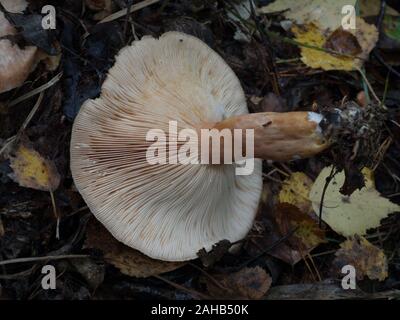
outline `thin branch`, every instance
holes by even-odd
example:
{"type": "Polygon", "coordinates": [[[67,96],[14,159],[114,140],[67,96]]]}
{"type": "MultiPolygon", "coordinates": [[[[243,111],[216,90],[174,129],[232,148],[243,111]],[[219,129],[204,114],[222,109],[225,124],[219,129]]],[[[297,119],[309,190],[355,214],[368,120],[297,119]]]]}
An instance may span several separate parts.
{"type": "Polygon", "coordinates": [[[89,257],[91,256],[87,255],[61,255],[59,256],[51,256],[35,257],[23,258],[9,259],[11,260],[0,261],[0,266],[22,263],[35,262],[45,261],[52,260],[74,259],[90,258],[89,257]]]}

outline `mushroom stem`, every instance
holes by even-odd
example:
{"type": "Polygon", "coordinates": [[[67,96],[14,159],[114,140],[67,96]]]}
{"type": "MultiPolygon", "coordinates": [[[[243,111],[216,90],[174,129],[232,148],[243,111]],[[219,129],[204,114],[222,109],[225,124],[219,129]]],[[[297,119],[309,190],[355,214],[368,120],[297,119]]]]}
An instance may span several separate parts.
{"type": "MultiPolygon", "coordinates": [[[[216,129],[220,132],[224,129],[230,129],[233,134],[235,129],[242,129],[240,150],[239,153],[245,158],[252,158],[252,155],[246,153],[246,129],[254,129],[254,158],[258,158],[277,161],[287,161],[297,159],[310,157],[317,154],[325,149],[329,146],[329,141],[323,132],[319,124],[324,119],[322,115],[312,112],[292,112],[286,113],[264,112],[235,116],[209,126],[204,126],[216,129]]],[[[234,156],[235,141],[228,145],[229,151],[225,150],[225,142],[221,140],[220,153],[221,160],[227,154],[234,156]]],[[[209,145],[210,154],[216,150],[214,144],[209,145]]],[[[230,135],[234,138],[234,134],[230,135]]]]}

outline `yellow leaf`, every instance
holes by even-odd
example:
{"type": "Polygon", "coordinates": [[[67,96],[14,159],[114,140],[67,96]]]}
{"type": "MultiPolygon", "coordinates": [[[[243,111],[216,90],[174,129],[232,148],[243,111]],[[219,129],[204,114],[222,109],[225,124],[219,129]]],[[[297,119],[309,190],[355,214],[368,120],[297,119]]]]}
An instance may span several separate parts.
{"type": "Polygon", "coordinates": [[[60,182],[60,177],[54,164],[50,161],[44,158],[36,151],[22,144],[21,143],[15,153],[15,156],[10,158],[11,166],[14,172],[11,176],[20,186],[45,191],[53,191],[57,189],[60,182]]]}
{"type": "Polygon", "coordinates": [[[288,203],[293,205],[300,209],[303,212],[308,213],[311,208],[311,202],[309,199],[309,193],[313,182],[308,176],[301,172],[295,172],[290,175],[290,177],[283,182],[282,188],[279,194],[279,203],[288,203]]]}
{"type": "MultiPolygon", "coordinates": [[[[343,171],[334,176],[334,177],[327,187],[324,198],[322,212],[322,218],[334,231],[345,236],[362,235],[366,234],[368,229],[379,227],[381,220],[390,214],[400,210],[399,206],[382,197],[375,188],[374,183],[372,179],[370,170],[363,170],[366,183],[364,188],[355,191],[349,196],[342,195],[339,191],[345,180],[345,175],[343,171]]],[[[323,190],[326,182],[326,178],[329,177],[332,167],[327,167],[322,170],[311,189],[310,198],[314,210],[318,215],[323,190]]]]}
{"type": "MultiPolygon", "coordinates": [[[[341,52],[348,57],[328,53],[328,52],[301,46],[302,61],[307,65],[313,68],[321,68],[324,70],[343,70],[350,71],[361,67],[378,40],[379,35],[375,26],[368,24],[361,18],[357,17],[355,27],[344,31],[342,28],[342,21],[344,17],[342,10],[343,6],[348,5],[355,6],[356,0],[339,0],[335,1],[319,0],[298,0],[294,2],[290,0],[280,0],[259,9],[259,13],[267,13],[283,11],[282,15],[296,24],[292,27],[292,31],[295,35],[295,40],[305,45],[309,45],[320,48],[324,48],[324,46],[331,35],[337,33],[345,35],[349,33],[355,37],[361,51],[356,54],[341,52]],[[347,56],[355,56],[358,58],[353,58],[347,56]]],[[[342,50],[332,50],[340,52],[342,50]]]]}
{"type": "Polygon", "coordinates": [[[289,0],[278,0],[268,5],[263,7],[258,10],[261,13],[268,13],[282,11],[285,18],[291,20],[297,24],[304,25],[304,24],[313,23],[320,29],[333,31],[340,26],[343,18],[342,10],[343,6],[348,5],[355,6],[356,0],[295,0],[297,1],[289,0]]]}
{"type": "MultiPolygon", "coordinates": [[[[336,55],[323,51],[311,48],[301,46],[302,61],[307,65],[313,68],[321,68],[324,70],[343,70],[350,71],[359,68],[363,65],[363,60],[367,59],[371,50],[373,49],[378,39],[378,32],[375,26],[367,24],[362,18],[356,18],[356,30],[350,29],[346,31],[352,34],[356,39],[361,49],[361,53],[354,55],[358,58],[336,55]]],[[[311,23],[300,27],[296,25],[292,27],[292,31],[295,35],[295,40],[303,44],[321,48],[323,48],[328,38],[332,33],[327,33],[323,30],[319,29],[315,24],[311,23]]]]}
{"type": "MultiPolygon", "coordinates": [[[[321,68],[325,70],[353,70],[353,59],[346,57],[339,56],[335,56],[326,52],[321,51],[311,48],[301,47],[301,51],[302,59],[303,63],[313,68],[321,68]]],[[[306,45],[310,45],[315,47],[322,48],[326,41],[326,39],[322,33],[313,23],[302,28],[293,25],[292,31],[296,36],[295,40],[306,45]]]]}

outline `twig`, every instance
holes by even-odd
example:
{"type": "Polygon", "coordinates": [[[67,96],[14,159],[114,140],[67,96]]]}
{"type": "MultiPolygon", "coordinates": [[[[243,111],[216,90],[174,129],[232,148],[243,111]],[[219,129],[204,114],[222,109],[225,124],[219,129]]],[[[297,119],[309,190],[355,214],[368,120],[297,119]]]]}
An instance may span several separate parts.
{"type": "Polygon", "coordinates": [[[322,279],[319,271],[314,261],[314,260],[310,254],[311,253],[307,253],[307,256],[311,262],[311,263],[313,267],[316,272],[318,280],[321,281],[322,281],[322,279]]]}
{"type": "Polygon", "coordinates": [[[298,56],[297,58],[283,59],[276,59],[275,63],[278,64],[282,64],[287,63],[287,64],[291,63],[300,62],[301,60],[298,56]]]}
{"type": "Polygon", "coordinates": [[[70,217],[84,211],[89,209],[88,206],[83,206],[85,207],[82,207],[72,212],[73,213],[68,214],[68,217],[70,217]]]}
{"type": "Polygon", "coordinates": [[[27,270],[13,274],[0,274],[0,279],[3,280],[14,280],[16,279],[30,276],[33,272],[35,268],[35,266],[32,266],[27,270]]]}
{"type": "Polygon", "coordinates": [[[199,271],[211,281],[217,286],[221,289],[226,291],[230,290],[227,287],[223,286],[220,282],[207,272],[198,266],[192,263],[190,263],[188,264],[199,271]]]}
{"type": "Polygon", "coordinates": [[[58,256],[47,256],[39,257],[19,258],[2,261],[0,261],[0,266],[22,263],[35,262],[45,261],[50,260],[54,260],[73,259],[77,259],[88,258],[91,256],[87,255],[62,255],[58,256]]]}
{"type": "Polygon", "coordinates": [[[325,196],[326,191],[330,183],[334,176],[334,168],[333,166],[330,174],[326,179],[326,181],[323,190],[320,203],[319,210],[319,228],[323,227],[322,226],[322,216],[323,204],[325,196]]]}
{"type": "Polygon", "coordinates": [[[0,157],[2,154],[9,146],[11,144],[15,141],[16,137],[16,135],[13,136],[6,140],[6,141],[3,146],[0,150],[0,157]]]}
{"type": "Polygon", "coordinates": [[[314,257],[317,257],[325,255],[332,254],[336,252],[337,252],[338,249],[333,249],[335,250],[330,250],[318,253],[313,254],[310,256],[314,257]]]}
{"type": "Polygon", "coordinates": [[[389,83],[390,69],[389,71],[386,78],[385,83],[384,91],[382,99],[382,103],[384,106],[387,97],[388,87],[389,87],[389,83]]]}
{"type": "Polygon", "coordinates": [[[284,182],[280,180],[272,177],[268,174],[263,173],[263,178],[266,178],[270,180],[278,183],[281,184],[284,182]]]}
{"type": "Polygon", "coordinates": [[[56,239],[59,240],[60,238],[59,230],[60,218],[58,214],[55,200],[54,193],[51,189],[50,192],[50,193],[53,210],[54,215],[56,219],[56,239]]]}
{"type": "Polygon", "coordinates": [[[285,235],[273,243],[261,252],[254,257],[249,259],[240,265],[238,266],[240,267],[235,269],[239,269],[239,270],[249,265],[250,263],[255,261],[261,257],[265,254],[272,250],[284,242],[288,239],[295,233],[298,228],[295,228],[291,230],[285,235]]]}
{"type": "Polygon", "coordinates": [[[378,17],[377,16],[376,26],[379,32],[381,31],[382,26],[382,22],[383,22],[386,9],[386,0],[381,0],[380,3],[380,9],[378,17]]]}
{"type": "Polygon", "coordinates": [[[400,124],[399,123],[392,119],[390,121],[394,124],[400,128],[400,124]]]}
{"type": "MultiPolygon", "coordinates": [[[[128,14],[128,8],[126,8],[114,13],[97,23],[99,24],[109,22],[120,18],[128,14]]],[[[131,13],[142,9],[146,7],[156,3],[160,1],[161,0],[145,0],[134,5],[130,8],[129,13],[131,13]]]]}
{"type": "Polygon", "coordinates": [[[368,80],[364,72],[358,67],[356,67],[359,72],[364,80],[368,87],[375,99],[379,104],[382,108],[386,109],[387,108],[383,105],[382,104],[381,100],[378,98],[374,90],[368,80]]]}
{"type": "Polygon", "coordinates": [[[43,91],[41,92],[40,92],[39,96],[34,106],[31,111],[27,117],[19,130],[18,135],[27,128],[27,127],[37,111],[39,107],[40,106],[44,96],[44,91],[43,91]]]}

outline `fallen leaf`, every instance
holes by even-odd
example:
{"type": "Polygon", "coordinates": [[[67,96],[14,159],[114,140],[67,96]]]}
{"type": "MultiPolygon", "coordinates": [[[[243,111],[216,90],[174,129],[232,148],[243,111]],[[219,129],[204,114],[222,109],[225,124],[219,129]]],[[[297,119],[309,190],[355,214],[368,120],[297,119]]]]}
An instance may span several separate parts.
{"type": "Polygon", "coordinates": [[[26,14],[26,15],[18,13],[8,13],[8,17],[9,17],[12,23],[17,29],[22,30],[17,34],[23,37],[27,44],[35,46],[41,49],[45,52],[50,55],[58,55],[59,53],[55,45],[55,38],[54,33],[49,30],[43,28],[42,23],[44,17],[40,14],[26,14]]]}
{"type": "Polygon", "coordinates": [[[362,18],[356,17],[356,29],[342,30],[342,21],[344,16],[342,12],[342,8],[347,5],[355,6],[356,1],[340,0],[336,1],[316,0],[299,0],[295,2],[288,0],[280,0],[259,9],[259,13],[269,13],[283,11],[283,15],[288,19],[296,23],[291,29],[295,36],[295,40],[305,45],[309,45],[320,48],[327,48],[351,56],[357,56],[357,58],[335,55],[328,52],[301,46],[302,61],[307,65],[313,68],[321,68],[324,70],[354,70],[362,66],[363,62],[368,58],[369,54],[377,43],[379,34],[375,26],[366,23],[362,18]]]}
{"type": "MultiPolygon", "coordinates": [[[[347,38],[340,41],[346,43],[346,47],[353,47],[352,51],[359,51],[355,58],[351,57],[336,55],[320,50],[303,46],[300,47],[302,56],[301,60],[307,65],[313,68],[321,68],[324,70],[354,70],[361,67],[378,40],[378,32],[375,26],[367,24],[362,18],[356,18],[356,30],[350,29],[344,32],[341,27],[328,35],[322,30],[312,23],[300,27],[296,25],[291,28],[295,36],[295,40],[302,44],[320,48],[324,48],[324,46],[332,46],[332,38],[329,37],[336,33],[336,38],[339,36],[347,38]],[[352,44],[349,44],[351,38],[352,44]]],[[[345,47],[334,51],[346,51],[345,47]]],[[[335,39],[336,47],[339,40],[335,39]]]]}
{"type": "MultiPolygon", "coordinates": [[[[374,183],[369,170],[364,170],[365,183],[365,187],[359,190],[355,190],[350,196],[346,196],[340,193],[340,189],[345,180],[345,175],[343,171],[335,175],[326,190],[323,203],[322,214],[322,218],[334,231],[345,236],[361,235],[365,235],[368,229],[379,227],[381,220],[390,214],[400,210],[399,206],[382,197],[375,188],[374,183]]],[[[327,167],[323,169],[314,183],[310,193],[310,197],[314,211],[318,214],[323,191],[327,177],[329,177],[332,167],[327,167]]]]}
{"type": "MultiPolygon", "coordinates": [[[[380,11],[380,7],[381,5],[379,1],[363,0],[358,0],[358,2],[360,9],[360,16],[364,17],[369,16],[378,16],[380,11]]],[[[386,14],[394,16],[399,16],[399,12],[394,9],[387,4],[386,3],[385,10],[385,14],[386,14]]]]}
{"type": "MultiPolygon", "coordinates": [[[[379,39],[379,48],[389,50],[398,50],[400,47],[400,13],[391,7],[386,3],[383,20],[381,26],[380,34],[379,39]]],[[[369,22],[377,21],[380,13],[381,5],[380,1],[362,0],[358,0],[360,11],[360,16],[366,18],[369,22]]],[[[385,57],[386,63],[393,65],[397,58],[391,59],[385,57]]],[[[397,52],[393,54],[395,58],[398,56],[397,52]]],[[[384,55],[386,53],[380,53],[384,55]]]]}
{"type": "Polygon", "coordinates": [[[169,262],[153,259],[146,256],[138,251],[127,246],[116,240],[96,219],[91,219],[88,224],[85,245],[86,248],[90,248],[97,249],[103,252],[104,260],[119,269],[123,274],[134,277],[140,278],[144,278],[172,271],[184,265],[184,263],[179,262],[169,262]]]}
{"type": "Polygon", "coordinates": [[[272,280],[268,273],[259,266],[252,268],[244,268],[237,272],[229,274],[220,274],[212,276],[214,281],[208,277],[204,277],[203,279],[207,286],[208,292],[213,298],[220,299],[261,299],[267,292],[271,286],[272,280]]]}
{"type": "Polygon", "coordinates": [[[386,256],[383,251],[372,244],[363,237],[355,236],[340,244],[341,249],[338,250],[335,254],[336,257],[333,263],[336,272],[340,272],[341,268],[346,265],[353,265],[356,271],[356,276],[358,280],[362,280],[366,275],[369,279],[382,281],[388,277],[388,268],[386,256]]]}
{"type": "Polygon", "coordinates": [[[319,227],[317,222],[306,213],[301,211],[296,207],[290,204],[282,203],[277,205],[275,211],[277,224],[282,236],[284,236],[293,232],[291,236],[287,240],[292,248],[300,252],[303,256],[317,246],[325,241],[325,232],[319,227]]]}
{"type": "Polygon", "coordinates": [[[35,150],[29,146],[22,143],[17,148],[14,156],[10,157],[10,165],[14,172],[10,177],[21,186],[38,190],[47,191],[54,191],[58,188],[60,181],[60,176],[54,163],[46,159],[35,150]]]}
{"type": "Polygon", "coordinates": [[[213,265],[218,261],[228,252],[232,245],[230,241],[226,240],[222,240],[212,246],[212,248],[208,253],[204,248],[200,250],[197,254],[200,259],[202,263],[205,267],[209,267],[213,265]]]}
{"type": "Polygon", "coordinates": [[[251,258],[257,257],[265,253],[267,249],[269,255],[283,261],[292,266],[302,260],[302,256],[296,249],[295,251],[281,234],[277,227],[275,210],[276,202],[276,197],[269,184],[264,184],[260,202],[260,212],[263,212],[257,216],[258,218],[255,222],[250,237],[255,240],[246,241],[244,244],[244,248],[251,258]]]}
{"type": "Polygon", "coordinates": [[[102,284],[104,280],[105,270],[104,264],[98,263],[92,259],[88,258],[86,259],[72,259],[70,263],[73,265],[76,270],[86,281],[90,287],[94,290],[98,288],[102,284]]]}
{"type": "Polygon", "coordinates": [[[346,5],[350,5],[355,6],[357,0],[337,0],[333,1],[321,0],[278,0],[266,6],[262,7],[257,11],[260,13],[270,13],[282,11],[285,18],[293,21],[300,25],[312,23],[322,30],[328,30],[332,31],[341,26],[341,22],[343,18],[342,7],[346,5]]]}
{"type": "Polygon", "coordinates": [[[362,52],[362,48],[360,46],[356,37],[351,33],[340,28],[334,31],[327,39],[324,45],[324,48],[343,54],[356,56],[362,52]]]}
{"type": "Polygon", "coordinates": [[[311,202],[309,199],[309,194],[313,181],[305,174],[301,172],[295,172],[290,175],[290,177],[283,182],[282,188],[279,194],[279,202],[291,204],[295,206],[305,213],[309,212],[311,208],[311,202]]]}

